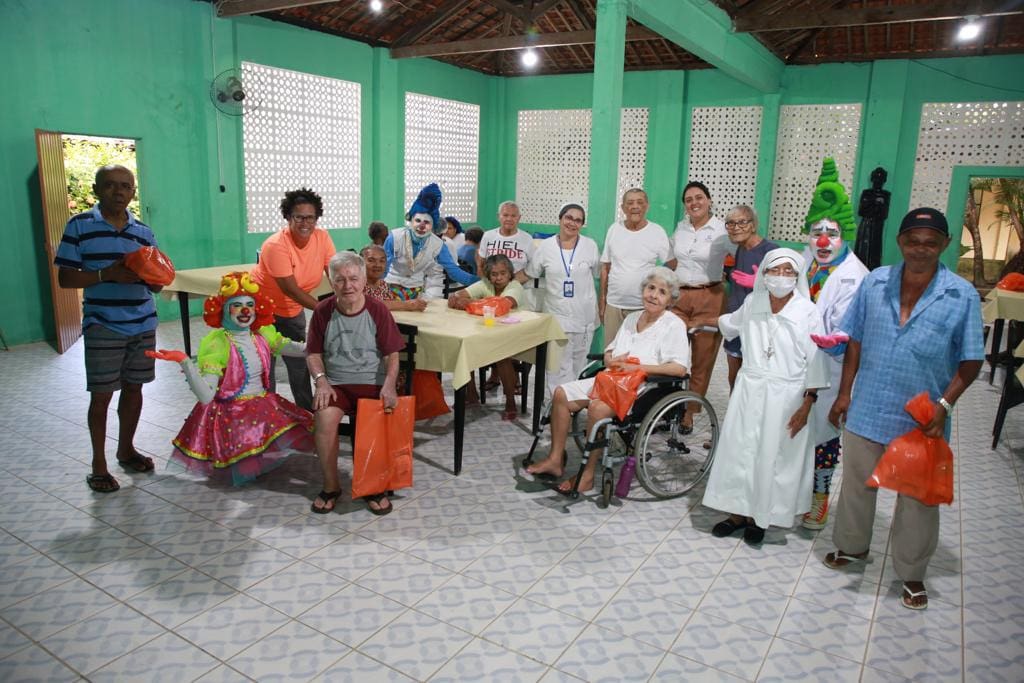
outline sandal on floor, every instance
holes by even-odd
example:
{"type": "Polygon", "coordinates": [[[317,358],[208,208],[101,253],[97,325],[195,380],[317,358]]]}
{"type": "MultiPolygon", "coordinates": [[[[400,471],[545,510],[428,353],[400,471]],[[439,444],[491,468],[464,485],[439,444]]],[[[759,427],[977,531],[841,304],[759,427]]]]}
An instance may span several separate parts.
{"type": "Polygon", "coordinates": [[[153,471],[155,467],[152,459],[142,455],[135,451],[130,458],[124,460],[118,459],[118,463],[122,469],[128,472],[145,473],[153,471]]]}
{"type": "Polygon", "coordinates": [[[364,500],[367,504],[367,509],[373,514],[379,516],[386,515],[393,511],[393,506],[390,502],[387,493],[383,493],[370,496],[365,496],[364,500]],[[381,507],[381,504],[385,501],[389,502],[387,507],[381,507]],[[379,508],[374,508],[369,504],[376,502],[379,508]]]}
{"type": "Polygon", "coordinates": [[[823,563],[830,568],[835,569],[839,569],[848,566],[848,565],[866,561],[868,556],[867,550],[861,554],[847,554],[837,549],[836,551],[827,554],[823,559],[823,563]]]}
{"type": "Polygon", "coordinates": [[[744,519],[738,522],[730,518],[728,518],[718,523],[712,528],[712,535],[719,538],[729,537],[736,531],[747,528],[753,525],[744,519]]]}
{"type": "Polygon", "coordinates": [[[331,512],[335,509],[336,499],[341,495],[341,490],[333,492],[322,491],[317,495],[317,499],[323,501],[323,506],[318,508],[315,504],[316,500],[312,503],[310,508],[313,513],[320,514],[326,514],[331,512]]]}
{"type": "Polygon", "coordinates": [[[902,605],[907,608],[913,610],[918,611],[927,609],[928,605],[928,597],[927,590],[923,588],[919,591],[913,591],[908,587],[907,583],[903,583],[902,587],[901,600],[902,605]],[[915,604],[913,601],[919,598],[924,598],[923,602],[915,604]]]}
{"type": "Polygon", "coordinates": [[[108,473],[106,474],[91,474],[87,475],[86,480],[89,487],[92,491],[102,493],[109,493],[116,492],[120,488],[119,484],[113,476],[108,473]]]}
{"type": "Polygon", "coordinates": [[[518,418],[518,414],[517,410],[508,410],[502,412],[502,416],[501,419],[504,421],[514,421],[518,418]]]}

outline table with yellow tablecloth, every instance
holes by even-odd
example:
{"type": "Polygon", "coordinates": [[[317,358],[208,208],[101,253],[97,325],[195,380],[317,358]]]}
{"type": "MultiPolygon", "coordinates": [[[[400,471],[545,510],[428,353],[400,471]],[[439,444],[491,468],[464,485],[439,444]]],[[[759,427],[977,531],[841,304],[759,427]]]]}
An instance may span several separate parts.
{"type": "Polygon", "coordinates": [[[996,366],[1005,365],[1007,372],[998,407],[993,430],[993,449],[997,446],[1007,412],[1012,408],[1024,402],[1024,391],[1021,387],[1024,382],[1024,365],[1017,370],[1015,379],[1013,358],[1024,358],[1024,341],[1011,353],[1009,349],[1004,353],[1000,352],[1005,321],[1024,321],[1024,292],[1017,292],[994,288],[986,296],[982,305],[982,313],[984,322],[992,324],[992,340],[990,353],[987,357],[990,366],[989,373],[989,384],[993,383],[996,366]]]}

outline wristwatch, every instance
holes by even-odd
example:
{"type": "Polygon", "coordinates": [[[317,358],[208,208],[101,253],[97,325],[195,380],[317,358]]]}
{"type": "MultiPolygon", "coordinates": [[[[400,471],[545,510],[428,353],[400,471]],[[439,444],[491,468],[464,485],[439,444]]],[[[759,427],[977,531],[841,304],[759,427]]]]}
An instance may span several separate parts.
{"type": "Polygon", "coordinates": [[[319,372],[312,376],[312,381],[315,385],[317,381],[321,378],[326,376],[326,372],[319,372]]]}
{"type": "Polygon", "coordinates": [[[948,416],[952,411],[953,405],[942,396],[941,395],[937,402],[945,409],[948,416]]]}
{"type": "Polygon", "coordinates": [[[815,391],[810,390],[806,390],[803,395],[806,398],[811,398],[812,402],[816,402],[819,394],[815,391]]]}

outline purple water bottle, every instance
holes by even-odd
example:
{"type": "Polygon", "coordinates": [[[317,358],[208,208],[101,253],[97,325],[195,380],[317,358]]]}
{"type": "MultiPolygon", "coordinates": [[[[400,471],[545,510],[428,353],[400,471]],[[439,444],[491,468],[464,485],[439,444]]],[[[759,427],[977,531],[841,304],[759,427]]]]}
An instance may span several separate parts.
{"type": "Polygon", "coordinates": [[[624,498],[628,495],[632,481],[634,477],[636,466],[636,457],[631,454],[621,468],[620,475],[615,490],[615,495],[619,498],[624,498]]]}

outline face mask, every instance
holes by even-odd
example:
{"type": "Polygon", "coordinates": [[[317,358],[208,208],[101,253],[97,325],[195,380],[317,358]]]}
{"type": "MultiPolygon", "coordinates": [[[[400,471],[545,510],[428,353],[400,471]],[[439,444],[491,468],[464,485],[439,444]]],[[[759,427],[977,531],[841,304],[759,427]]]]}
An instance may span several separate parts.
{"type": "Polygon", "coordinates": [[[797,280],[796,276],[765,275],[764,281],[769,293],[777,298],[782,298],[788,295],[795,289],[797,280]]]}

